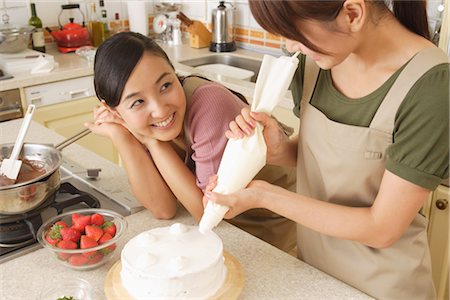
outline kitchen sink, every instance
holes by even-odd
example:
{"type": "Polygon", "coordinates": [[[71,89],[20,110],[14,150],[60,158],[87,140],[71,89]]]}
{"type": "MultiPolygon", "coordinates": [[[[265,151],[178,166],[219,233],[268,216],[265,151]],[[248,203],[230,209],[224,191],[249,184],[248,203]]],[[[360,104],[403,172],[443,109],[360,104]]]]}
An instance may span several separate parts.
{"type": "Polygon", "coordinates": [[[179,63],[192,67],[198,67],[208,65],[213,65],[217,64],[221,65],[225,65],[250,71],[254,73],[254,74],[250,79],[251,82],[256,82],[259,71],[261,64],[260,60],[248,58],[226,54],[216,54],[192,59],[179,61],[179,63]]]}

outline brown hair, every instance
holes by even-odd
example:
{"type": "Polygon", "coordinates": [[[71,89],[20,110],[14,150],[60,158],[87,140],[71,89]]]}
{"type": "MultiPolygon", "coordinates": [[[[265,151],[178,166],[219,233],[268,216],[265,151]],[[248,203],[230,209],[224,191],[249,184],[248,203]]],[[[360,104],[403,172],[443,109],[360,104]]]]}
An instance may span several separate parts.
{"type": "MultiPolygon", "coordinates": [[[[344,3],[344,0],[332,1],[325,0],[319,1],[279,0],[249,0],[249,7],[256,21],[266,30],[271,33],[280,35],[288,39],[298,41],[314,51],[321,52],[320,48],[310,42],[298,29],[297,22],[303,20],[314,20],[326,22],[332,22],[338,15],[344,3]]],[[[425,0],[414,0],[410,1],[402,0],[392,0],[394,15],[401,23],[411,31],[424,37],[429,39],[429,33],[425,0]]],[[[385,1],[372,0],[371,2],[381,10],[389,11],[385,1]]]]}

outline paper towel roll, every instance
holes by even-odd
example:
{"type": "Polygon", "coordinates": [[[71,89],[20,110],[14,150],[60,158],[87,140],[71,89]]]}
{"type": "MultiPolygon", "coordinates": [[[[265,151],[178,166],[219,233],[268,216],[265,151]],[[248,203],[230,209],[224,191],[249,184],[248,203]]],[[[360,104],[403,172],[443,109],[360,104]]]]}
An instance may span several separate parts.
{"type": "Polygon", "coordinates": [[[147,36],[149,32],[148,27],[148,15],[145,0],[128,0],[127,3],[129,23],[129,27],[130,31],[137,32],[147,36]]]}

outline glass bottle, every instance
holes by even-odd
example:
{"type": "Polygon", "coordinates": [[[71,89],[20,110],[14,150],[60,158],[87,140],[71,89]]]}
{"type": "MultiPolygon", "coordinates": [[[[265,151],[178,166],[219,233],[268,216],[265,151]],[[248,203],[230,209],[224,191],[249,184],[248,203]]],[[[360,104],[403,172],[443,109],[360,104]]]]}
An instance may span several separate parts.
{"type": "Polygon", "coordinates": [[[37,16],[36,11],[35,3],[31,3],[31,13],[32,15],[28,22],[28,24],[35,27],[32,33],[32,49],[38,51],[46,53],[45,45],[45,41],[43,28],[41,19],[37,16]]]}
{"type": "Polygon", "coordinates": [[[115,18],[111,25],[111,30],[112,34],[115,34],[122,31],[123,30],[122,25],[122,23],[119,16],[119,13],[115,13],[115,18]]]}
{"type": "Polygon", "coordinates": [[[89,24],[89,28],[91,36],[91,40],[92,44],[94,47],[98,47],[104,40],[104,29],[103,24],[96,11],[96,7],[95,3],[91,3],[91,8],[89,24]]]}
{"type": "Polygon", "coordinates": [[[101,20],[103,24],[104,30],[104,39],[106,39],[110,36],[109,23],[108,25],[107,11],[104,5],[104,0],[100,0],[99,2],[101,13],[101,20]]]}

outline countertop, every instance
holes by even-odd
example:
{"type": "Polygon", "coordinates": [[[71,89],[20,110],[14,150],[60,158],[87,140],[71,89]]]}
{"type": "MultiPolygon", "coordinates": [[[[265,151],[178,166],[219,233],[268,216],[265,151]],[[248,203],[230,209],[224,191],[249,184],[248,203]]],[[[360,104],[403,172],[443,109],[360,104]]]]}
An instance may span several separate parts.
{"type": "MultiPolygon", "coordinates": [[[[225,222],[221,222],[215,231],[223,241],[225,250],[235,257],[241,264],[244,275],[244,287],[239,299],[371,299],[370,297],[340,281],[306,264],[292,256],[264,242],[225,222]]],[[[120,251],[116,251],[115,256],[112,260],[98,269],[87,271],[74,271],[61,265],[43,249],[40,249],[4,263],[0,265],[0,279],[1,283],[0,298],[4,300],[17,299],[35,299],[40,292],[69,278],[83,278],[92,283],[96,291],[96,299],[104,299],[103,287],[106,274],[111,267],[120,257],[120,251]]],[[[125,171],[118,166],[76,144],[73,144],[62,150],[63,157],[71,160],[86,168],[94,166],[102,168],[101,177],[96,184],[106,187],[113,185],[117,188],[130,192],[125,171]]],[[[168,226],[176,222],[188,224],[194,224],[194,220],[188,215],[184,209],[180,209],[174,220],[157,220],[147,211],[141,211],[127,217],[128,229],[122,241],[117,244],[120,250],[126,242],[139,233],[155,227],[168,226]]],[[[26,142],[43,143],[56,143],[62,141],[63,137],[33,121],[26,137],[26,142]]],[[[2,143],[14,142],[16,136],[20,127],[22,119],[0,123],[0,134],[2,143]]]]}
{"type": "MultiPolygon", "coordinates": [[[[52,44],[47,46],[47,53],[53,56],[57,65],[51,72],[39,74],[20,73],[16,74],[11,74],[14,78],[0,81],[0,91],[27,87],[52,82],[93,75],[93,64],[88,62],[85,58],[79,56],[74,53],[61,54],[53,44],[52,44]]],[[[186,43],[177,46],[173,46],[163,43],[159,43],[168,55],[172,62],[178,74],[185,76],[193,73],[200,74],[215,81],[219,81],[226,86],[241,93],[251,101],[256,83],[254,83],[225,76],[221,76],[205,71],[199,70],[189,66],[178,63],[180,61],[201,57],[207,55],[214,55],[218,53],[210,52],[208,48],[196,49],[189,47],[186,43]]],[[[228,55],[239,56],[253,59],[262,60],[263,54],[239,48],[235,52],[221,53],[218,55],[228,55]]],[[[293,108],[292,100],[292,96],[289,91],[279,106],[289,109],[293,108]]]]}

